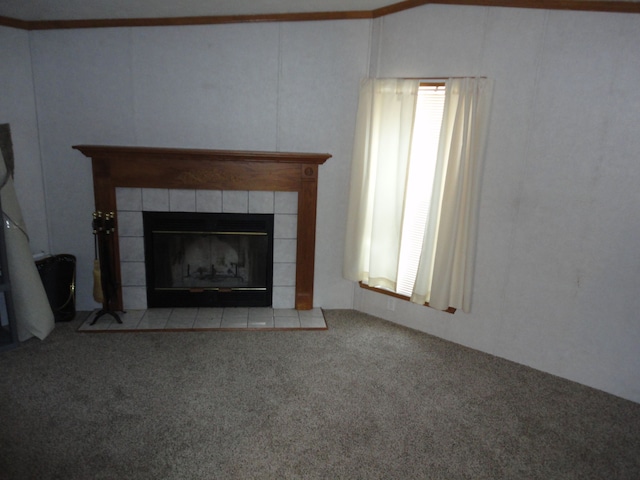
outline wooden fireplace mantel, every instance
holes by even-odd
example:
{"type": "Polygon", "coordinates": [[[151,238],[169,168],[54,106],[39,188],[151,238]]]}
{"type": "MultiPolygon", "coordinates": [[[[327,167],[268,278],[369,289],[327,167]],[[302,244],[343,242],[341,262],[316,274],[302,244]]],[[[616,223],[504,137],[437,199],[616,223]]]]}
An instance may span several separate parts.
{"type": "MultiPolygon", "coordinates": [[[[184,189],[277,191],[298,192],[298,207],[295,308],[299,310],[313,309],[313,293],[318,167],[330,158],[331,154],[305,153],[262,152],[169,148],[81,145],[75,145],[75,149],[92,159],[95,211],[117,212],[116,187],[184,189]]],[[[114,266],[118,292],[112,306],[114,310],[123,310],[121,286],[120,259],[117,238],[117,217],[116,219],[114,266]]]]}

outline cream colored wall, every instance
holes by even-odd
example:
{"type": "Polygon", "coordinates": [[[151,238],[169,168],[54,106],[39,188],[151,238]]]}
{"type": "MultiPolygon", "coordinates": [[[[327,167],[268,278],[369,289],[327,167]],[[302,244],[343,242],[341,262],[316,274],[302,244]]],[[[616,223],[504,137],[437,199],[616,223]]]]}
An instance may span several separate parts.
{"type": "Polygon", "coordinates": [[[105,144],[251,150],[274,150],[330,153],[333,157],[320,167],[314,306],[352,308],[353,286],[342,278],[342,250],[352,137],[359,82],[367,73],[370,30],[370,21],[335,21],[250,24],[180,27],[40,31],[31,33],[32,53],[40,132],[47,188],[47,206],[57,214],[50,231],[53,250],[73,252],[78,256],[78,309],[93,309],[91,271],[93,247],[91,224],[93,201],[90,161],[70,147],[77,144],[105,144]]]}
{"type": "Polygon", "coordinates": [[[494,99],[483,185],[476,275],[472,313],[449,315],[368,292],[357,290],[356,308],[504,358],[506,358],[640,402],[640,188],[640,136],[637,129],[640,99],[637,81],[640,76],[640,15],[430,5],[383,18],[377,26],[381,48],[374,57],[378,76],[442,77],[446,76],[483,75],[495,79],[494,99]]]}

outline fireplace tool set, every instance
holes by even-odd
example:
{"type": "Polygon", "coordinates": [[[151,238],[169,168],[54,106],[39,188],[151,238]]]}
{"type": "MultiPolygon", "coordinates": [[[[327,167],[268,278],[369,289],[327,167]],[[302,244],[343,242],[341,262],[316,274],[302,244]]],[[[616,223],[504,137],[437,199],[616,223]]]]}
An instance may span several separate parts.
{"type": "Polygon", "coordinates": [[[104,213],[100,211],[93,212],[93,220],[92,224],[94,239],[94,251],[95,255],[94,264],[94,300],[102,304],[102,309],[96,313],[91,325],[95,324],[98,319],[105,315],[111,315],[119,323],[123,323],[118,315],[111,307],[112,300],[115,298],[117,291],[116,278],[114,268],[115,234],[115,212],[104,213]]]}

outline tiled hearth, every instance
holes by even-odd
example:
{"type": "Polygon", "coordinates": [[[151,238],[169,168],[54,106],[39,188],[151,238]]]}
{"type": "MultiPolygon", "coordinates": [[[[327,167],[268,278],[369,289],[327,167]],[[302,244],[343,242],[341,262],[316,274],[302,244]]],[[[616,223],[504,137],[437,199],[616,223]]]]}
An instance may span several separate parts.
{"type": "Polygon", "coordinates": [[[129,310],[125,313],[118,313],[123,323],[119,323],[110,315],[103,315],[92,325],[96,312],[91,314],[79,329],[80,332],[119,331],[182,331],[215,330],[289,330],[293,329],[314,330],[323,330],[327,328],[322,309],[316,308],[311,310],[277,309],[266,307],[253,307],[249,308],[236,307],[232,308],[163,308],[134,310],[129,310]]]}
{"type": "Polygon", "coordinates": [[[122,290],[125,308],[141,310],[147,308],[142,211],[194,212],[217,213],[263,213],[274,214],[274,251],[272,304],[274,308],[281,309],[294,308],[295,298],[296,241],[297,235],[297,192],[291,192],[192,190],[148,188],[116,188],[122,280],[122,290]]]}

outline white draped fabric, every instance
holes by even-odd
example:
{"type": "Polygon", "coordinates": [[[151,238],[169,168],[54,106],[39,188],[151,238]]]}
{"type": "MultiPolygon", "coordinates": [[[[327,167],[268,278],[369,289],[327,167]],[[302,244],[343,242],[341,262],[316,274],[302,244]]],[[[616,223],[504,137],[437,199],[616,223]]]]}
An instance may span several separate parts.
{"type": "Polygon", "coordinates": [[[31,253],[24,223],[14,188],[13,179],[7,170],[5,162],[0,151],[0,193],[2,205],[2,217],[8,261],[8,266],[12,289],[12,294],[18,338],[21,342],[34,336],[42,340],[53,330],[55,324],[54,315],[51,308],[39,274],[36,267],[31,253]]]}
{"type": "MultiPolygon", "coordinates": [[[[431,208],[411,301],[421,304],[428,302],[432,307],[442,310],[452,307],[470,312],[475,257],[480,186],[493,83],[486,78],[453,78],[446,81],[446,96],[431,203],[431,208]]],[[[368,80],[362,87],[358,113],[352,171],[344,270],[345,278],[395,290],[398,254],[396,247],[400,240],[399,226],[403,216],[403,199],[410,145],[411,128],[404,128],[409,120],[398,112],[405,112],[407,116],[416,100],[413,88],[417,89],[419,82],[403,80],[368,80]],[[393,99],[386,92],[395,81],[397,85],[412,85],[411,89],[396,87],[393,99]],[[377,224],[386,228],[373,228],[377,224]]]]}
{"type": "Polygon", "coordinates": [[[480,187],[492,92],[492,81],[485,78],[456,78],[447,80],[445,103],[432,200],[432,213],[427,226],[417,278],[412,300],[419,303],[428,302],[433,308],[444,310],[449,307],[460,308],[466,312],[470,311],[475,258],[480,187]]]}
{"type": "Polygon", "coordinates": [[[396,286],[405,189],[419,80],[368,79],[362,84],[358,111],[352,167],[344,269],[345,278],[395,290],[396,286]]]}

